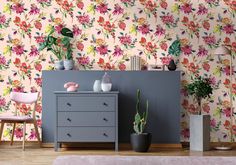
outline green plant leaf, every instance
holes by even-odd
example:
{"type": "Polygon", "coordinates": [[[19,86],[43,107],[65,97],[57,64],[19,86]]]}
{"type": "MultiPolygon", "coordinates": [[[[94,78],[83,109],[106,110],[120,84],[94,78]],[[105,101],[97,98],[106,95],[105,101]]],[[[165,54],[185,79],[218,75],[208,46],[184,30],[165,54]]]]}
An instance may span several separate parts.
{"type": "Polygon", "coordinates": [[[170,55],[179,56],[181,53],[181,44],[179,39],[175,40],[170,46],[168,52],[170,55]]]}
{"type": "Polygon", "coordinates": [[[64,36],[68,37],[73,38],[73,33],[70,29],[66,28],[64,28],[61,30],[61,34],[64,36]]]}

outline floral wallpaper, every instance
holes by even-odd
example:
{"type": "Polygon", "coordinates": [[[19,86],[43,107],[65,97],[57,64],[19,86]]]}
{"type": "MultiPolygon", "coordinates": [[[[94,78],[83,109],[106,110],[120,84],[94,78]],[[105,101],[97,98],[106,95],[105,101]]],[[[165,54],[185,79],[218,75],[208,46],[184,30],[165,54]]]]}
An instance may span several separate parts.
{"type": "MultiPolygon", "coordinates": [[[[203,113],[211,115],[211,141],[230,141],[230,133],[229,129],[230,123],[229,88],[230,56],[213,56],[213,50],[222,44],[226,45],[231,49],[233,58],[233,65],[236,66],[235,58],[236,46],[236,0],[1,0],[0,11],[0,106],[0,116],[14,113],[13,106],[9,99],[10,91],[41,91],[42,81],[42,70],[52,70],[56,58],[51,52],[39,51],[38,45],[44,41],[47,34],[53,29],[59,34],[63,26],[72,29],[74,34],[73,45],[73,55],[76,65],[76,69],[113,70],[130,70],[130,56],[137,55],[141,57],[143,65],[165,63],[170,59],[175,59],[178,69],[183,71],[181,82],[183,86],[190,81],[194,75],[209,77],[214,87],[214,92],[211,98],[202,102],[203,113]],[[169,53],[170,45],[177,40],[181,41],[177,56],[169,53]]],[[[181,135],[182,141],[188,141],[189,137],[189,114],[195,112],[197,107],[192,97],[187,95],[183,87],[181,93],[181,135]]],[[[42,111],[41,96],[36,109],[37,124],[41,127],[41,115],[42,111]]],[[[12,125],[7,125],[4,130],[3,140],[9,140],[12,133],[12,125]]],[[[17,111],[27,115],[32,113],[32,108],[23,104],[17,111]]],[[[27,140],[37,140],[33,126],[27,130],[27,140]]],[[[17,125],[15,139],[22,140],[22,125],[17,125]]],[[[235,107],[236,84],[234,67],[233,85],[234,107],[235,107]]],[[[236,122],[233,118],[233,134],[236,135],[236,122]]]]}

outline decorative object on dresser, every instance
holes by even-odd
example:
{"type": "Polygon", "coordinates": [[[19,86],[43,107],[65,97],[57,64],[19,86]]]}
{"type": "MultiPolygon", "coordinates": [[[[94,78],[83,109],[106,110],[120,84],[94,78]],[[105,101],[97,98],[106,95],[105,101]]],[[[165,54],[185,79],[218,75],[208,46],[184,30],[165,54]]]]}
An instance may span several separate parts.
{"type": "Polygon", "coordinates": [[[118,91],[106,92],[81,91],[77,92],[71,92],[55,91],[56,101],[56,119],[54,140],[55,144],[55,151],[57,151],[60,143],[67,142],[115,142],[115,150],[118,151],[118,91]]]}
{"type": "Polygon", "coordinates": [[[201,105],[202,99],[209,97],[212,93],[213,89],[209,78],[204,78],[199,76],[194,78],[192,83],[186,85],[186,89],[189,95],[193,95],[195,100],[196,100],[198,105],[197,110],[197,114],[190,115],[190,150],[199,151],[205,151],[210,149],[210,115],[206,114],[202,115],[201,105]]]}
{"type": "Polygon", "coordinates": [[[101,80],[95,80],[93,87],[93,91],[96,92],[101,92],[102,91],[101,86],[101,80]]]}
{"type": "Polygon", "coordinates": [[[153,71],[163,71],[164,69],[164,65],[148,65],[148,70],[153,71]]]}
{"type": "Polygon", "coordinates": [[[131,144],[134,151],[139,152],[147,152],[149,148],[151,143],[151,139],[152,137],[151,133],[144,133],[144,130],[147,123],[148,113],[148,106],[149,104],[147,99],[146,104],[146,111],[141,114],[140,109],[141,111],[141,102],[140,98],[141,92],[139,88],[137,91],[136,113],[133,124],[133,128],[135,132],[131,134],[131,144]]]}
{"type": "Polygon", "coordinates": [[[111,78],[108,74],[106,71],[102,78],[101,88],[103,92],[107,92],[111,91],[112,85],[111,78]]]}
{"type": "Polygon", "coordinates": [[[177,67],[176,66],[175,61],[173,59],[169,62],[168,66],[168,70],[171,71],[175,71],[177,67]]]}
{"type": "Polygon", "coordinates": [[[12,134],[11,137],[11,141],[10,146],[11,144],[12,146],[15,133],[15,130],[16,124],[23,124],[23,140],[22,149],[25,150],[25,140],[26,128],[26,124],[33,124],[35,128],[35,132],[39,143],[41,146],[40,135],[38,129],[37,123],[35,115],[36,106],[38,98],[39,93],[27,93],[15,92],[11,92],[10,97],[11,101],[14,101],[15,103],[15,115],[9,116],[0,116],[1,125],[0,134],[0,142],[1,140],[1,139],[5,123],[9,123],[13,124],[12,134]],[[22,104],[33,105],[32,117],[30,116],[24,115],[20,115],[18,110],[22,104]]]}
{"type": "Polygon", "coordinates": [[[70,29],[66,28],[62,28],[61,33],[62,37],[60,36],[55,35],[55,29],[53,26],[49,32],[47,37],[45,37],[44,42],[39,43],[39,50],[41,51],[45,49],[46,47],[47,51],[50,51],[56,56],[58,61],[55,61],[55,69],[59,70],[63,70],[64,69],[69,70],[73,69],[74,63],[72,55],[72,49],[71,38],[73,38],[73,33],[70,29]],[[63,62],[63,58],[65,58],[65,59],[63,62]]]}
{"type": "Polygon", "coordinates": [[[141,70],[141,57],[137,56],[132,56],[130,57],[131,65],[131,70],[141,70]]]}
{"type": "Polygon", "coordinates": [[[68,89],[67,90],[67,92],[76,92],[78,90],[79,86],[80,85],[74,82],[66,82],[68,83],[64,84],[64,88],[68,89]]]}

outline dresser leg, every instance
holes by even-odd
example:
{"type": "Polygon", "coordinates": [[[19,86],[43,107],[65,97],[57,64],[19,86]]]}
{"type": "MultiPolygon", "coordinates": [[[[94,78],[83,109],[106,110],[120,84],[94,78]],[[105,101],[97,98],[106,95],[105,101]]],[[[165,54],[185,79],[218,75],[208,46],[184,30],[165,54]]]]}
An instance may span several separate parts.
{"type": "Polygon", "coordinates": [[[115,150],[117,153],[119,149],[118,148],[118,142],[116,142],[115,145],[115,150]]]}
{"type": "Polygon", "coordinates": [[[54,142],[54,150],[57,151],[58,151],[58,148],[60,148],[60,143],[56,142],[55,144],[54,142]]]}

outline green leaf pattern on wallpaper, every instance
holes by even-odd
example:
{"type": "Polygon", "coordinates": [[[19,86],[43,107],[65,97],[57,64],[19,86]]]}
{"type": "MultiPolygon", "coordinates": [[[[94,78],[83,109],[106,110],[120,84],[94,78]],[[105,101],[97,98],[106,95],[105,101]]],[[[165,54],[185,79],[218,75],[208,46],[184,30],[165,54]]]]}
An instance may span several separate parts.
{"type": "MultiPolygon", "coordinates": [[[[213,94],[209,101],[203,100],[202,107],[203,113],[211,114],[211,133],[212,141],[229,141],[230,112],[229,101],[229,58],[225,56],[214,56],[212,52],[220,45],[224,44],[231,48],[234,60],[233,65],[235,66],[236,34],[236,0],[122,0],[13,0],[2,0],[0,7],[0,102],[0,111],[1,115],[13,114],[13,106],[10,102],[9,97],[10,91],[41,91],[42,81],[42,70],[53,70],[53,63],[57,59],[53,53],[47,50],[39,51],[39,47],[52,30],[59,35],[64,27],[72,29],[74,38],[72,43],[73,55],[77,69],[114,70],[130,70],[129,56],[138,55],[142,58],[142,64],[156,64],[165,63],[172,58],[177,62],[178,69],[182,70],[181,81],[182,86],[181,95],[181,137],[183,142],[189,140],[188,114],[196,111],[197,105],[191,97],[187,95],[183,87],[188,84],[194,75],[209,77],[214,87],[213,94]]],[[[42,111],[41,96],[37,108],[37,123],[41,128],[41,117],[42,111]]],[[[27,129],[27,140],[36,140],[34,127],[27,129]]],[[[4,130],[4,140],[9,140],[12,130],[9,124],[4,130]]],[[[22,126],[18,125],[14,136],[18,140],[22,139],[22,126]]],[[[17,110],[24,114],[31,114],[31,108],[23,105],[17,110]]],[[[236,96],[236,82],[233,78],[233,95],[236,96]]],[[[235,120],[233,126],[236,135],[235,120]]],[[[234,97],[234,108],[236,103],[234,97]]]]}

